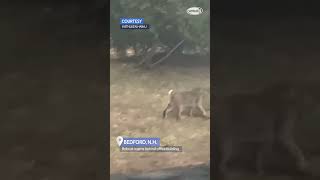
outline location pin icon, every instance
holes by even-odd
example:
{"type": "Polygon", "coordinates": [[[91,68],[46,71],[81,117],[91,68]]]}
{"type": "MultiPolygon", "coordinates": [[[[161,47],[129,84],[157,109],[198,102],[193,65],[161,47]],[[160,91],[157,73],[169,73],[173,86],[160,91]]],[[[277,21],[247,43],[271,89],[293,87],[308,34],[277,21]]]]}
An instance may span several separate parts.
{"type": "Polygon", "coordinates": [[[123,141],[123,137],[119,136],[116,138],[116,140],[119,146],[120,147],[123,141]]]}

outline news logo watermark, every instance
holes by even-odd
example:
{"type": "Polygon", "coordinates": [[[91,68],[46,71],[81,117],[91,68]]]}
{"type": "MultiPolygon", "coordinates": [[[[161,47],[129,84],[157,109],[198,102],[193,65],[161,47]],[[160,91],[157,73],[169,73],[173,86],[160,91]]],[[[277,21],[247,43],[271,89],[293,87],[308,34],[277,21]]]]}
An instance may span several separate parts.
{"type": "Polygon", "coordinates": [[[150,25],[149,24],[145,24],[144,22],[144,18],[120,18],[120,28],[123,29],[149,29],[150,27],[150,25]]]}
{"type": "Polygon", "coordinates": [[[121,152],[182,152],[182,147],[180,146],[160,146],[160,138],[133,138],[118,136],[116,140],[120,149],[121,152]]]}
{"type": "Polygon", "coordinates": [[[203,9],[200,7],[191,7],[186,10],[187,14],[192,15],[199,15],[203,13],[203,9]]]}

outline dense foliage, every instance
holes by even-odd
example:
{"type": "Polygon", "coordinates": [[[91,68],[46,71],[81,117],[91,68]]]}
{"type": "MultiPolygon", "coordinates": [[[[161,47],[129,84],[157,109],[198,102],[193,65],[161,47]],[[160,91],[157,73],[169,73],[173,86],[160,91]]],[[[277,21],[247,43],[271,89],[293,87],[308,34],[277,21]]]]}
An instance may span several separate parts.
{"type": "Polygon", "coordinates": [[[149,47],[155,42],[160,42],[170,47],[172,47],[183,39],[185,40],[184,45],[193,49],[197,48],[202,50],[209,49],[209,34],[210,36],[209,14],[210,0],[152,0],[136,0],[132,1],[128,0],[112,0],[111,5],[110,28],[114,46],[124,48],[130,46],[134,46],[138,44],[146,45],[149,47]],[[119,18],[124,17],[144,18],[145,23],[150,25],[150,30],[120,30],[119,18]],[[193,16],[186,13],[186,10],[191,7],[201,7],[204,11],[201,15],[193,16]]]}

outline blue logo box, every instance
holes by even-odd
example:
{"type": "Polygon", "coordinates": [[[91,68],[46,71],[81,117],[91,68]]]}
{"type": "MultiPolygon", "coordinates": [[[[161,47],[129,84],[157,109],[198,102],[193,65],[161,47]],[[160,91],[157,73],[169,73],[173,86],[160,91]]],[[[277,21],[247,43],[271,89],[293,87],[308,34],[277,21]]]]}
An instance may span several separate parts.
{"type": "Polygon", "coordinates": [[[124,137],[123,140],[123,144],[122,142],[121,147],[159,147],[160,145],[160,138],[132,138],[124,137]]]}
{"type": "Polygon", "coordinates": [[[144,18],[120,18],[120,25],[126,25],[124,24],[128,25],[137,24],[135,25],[140,24],[144,24],[144,18]]]}

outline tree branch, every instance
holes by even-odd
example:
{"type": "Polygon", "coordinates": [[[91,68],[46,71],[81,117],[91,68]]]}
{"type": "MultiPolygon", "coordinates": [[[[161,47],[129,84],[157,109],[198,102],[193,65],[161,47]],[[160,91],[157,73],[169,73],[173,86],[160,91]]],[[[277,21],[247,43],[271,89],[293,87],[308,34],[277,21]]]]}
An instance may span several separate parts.
{"type": "Polygon", "coordinates": [[[184,42],[184,40],[183,40],[181,41],[173,48],[169,51],[167,55],[166,55],[154,63],[149,65],[149,68],[151,68],[160,63],[166,59],[184,42]]]}

